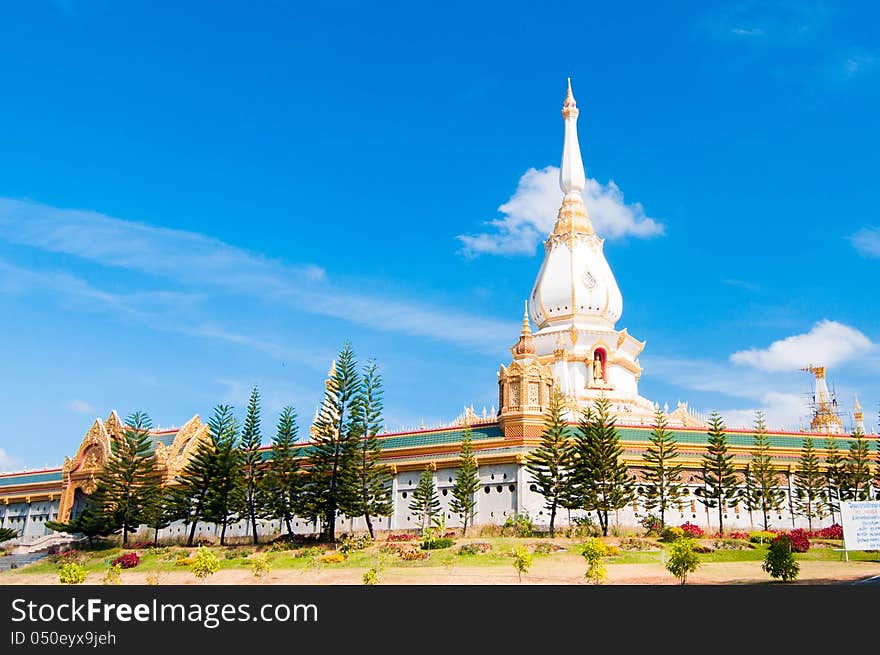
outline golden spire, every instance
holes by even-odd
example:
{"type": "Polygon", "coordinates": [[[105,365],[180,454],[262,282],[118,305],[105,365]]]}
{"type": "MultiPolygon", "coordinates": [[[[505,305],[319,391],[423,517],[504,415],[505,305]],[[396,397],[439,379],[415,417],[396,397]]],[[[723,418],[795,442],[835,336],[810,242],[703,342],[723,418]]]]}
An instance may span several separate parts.
{"type": "Polygon", "coordinates": [[[520,338],[516,344],[511,349],[515,359],[527,355],[533,355],[535,352],[535,346],[530,327],[528,315],[528,301],[526,301],[520,338]]]}
{"type": "Polygon", "coordinates": [[[568,79],[567,94],[564,103],[562,114],[564,118],[572,117],[576,118],[579,113],[576,104],[571,85],[571,80],[569,76],[568,79]]]}
{"type": "Polygon", "coordinates": [[[528,312],[528,299],[524,303],[524,312],[523,319],[521,335],[530,335],[531,333],[529,317],[528,312]]]}

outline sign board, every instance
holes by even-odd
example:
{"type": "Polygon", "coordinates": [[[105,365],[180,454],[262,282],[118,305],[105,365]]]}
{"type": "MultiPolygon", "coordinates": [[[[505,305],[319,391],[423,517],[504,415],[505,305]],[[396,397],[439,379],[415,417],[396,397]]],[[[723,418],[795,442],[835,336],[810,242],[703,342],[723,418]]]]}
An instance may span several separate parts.
{"type": "Polygon", "coordinates": [[[840,502],[840,509],[844,540],[844,548],[848,551],[880,550],[880,501],[856,501],[851,502],[840,502]]]}

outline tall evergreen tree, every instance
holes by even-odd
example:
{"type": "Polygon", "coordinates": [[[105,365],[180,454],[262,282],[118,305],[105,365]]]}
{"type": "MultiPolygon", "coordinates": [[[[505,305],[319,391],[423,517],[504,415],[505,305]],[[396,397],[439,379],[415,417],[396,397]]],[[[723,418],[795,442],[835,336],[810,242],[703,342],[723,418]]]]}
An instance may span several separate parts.
{"type": "Polygon", "coordinates": [[[220,526],[220,543],[224,546],[226,533],[229,524],[237,520],[243,507],[238,491],[243,488],[243,455],[240,447],[238,422],[229,405],[218,405],[208,424],[214,444],[213,454],[215,470],[214,482],[208,493],[206,507],[206,519],[220,526]]]}
{"type": "Polygon", "coordinates": [[[643,491],[645,498],[645,506],[647,510],[659,509],[661,526],[665,528],[665,511],[679,505],[685,493],[682,483],[683,466],[677,460],[679,454],[676,441],[672,432],[668,430],[668,424],[665,414],[657,408],[649,445],[643,455],[644,464],[643,479],[643,491]]]}
{"type": "Polygon", "coordinates": [[[772,461],[769,438],[766,432],[766,425],[763,413],[759,411],[756,416],[751,457],[751,472],[753,479],[755,496],[751,501],[753,506],[762,513],[764,530],[769,530],[769,519],[771,510],[778,508],[784,493],[779,489],[778,472],[772,461]]]}
{"type": "Polygon", "coordinates": [[[159,487],[154,495],[144,518],[144,524],[154,531],[153,540],[154,547],[158,547],[159,543],[159,537],[161,530],[165,529],[175,520],[173,498],[171,491],[164,487],[159,487]]]}
{"type": "Polygon", "coordinates": [[[466,535],[469,524],[473,523],[476,504],[476,494],[479,488],[478,464],[472,448],[472,432],[470,427],[466,425],[460,446],[458,472],[452,490],[452,497],[450,503],[450,510],[458,515],[462,528],[462,536],[466,535]]]}
{"type": "Polygon", "coordinates": [[[264,470],[260,448],[262,444],[261,425],[260,398],[258,387],[254,386],[251,393],[241,436],[242,463],[241,476],[241,487],[238,491],[242,517],[250,523],[253,543],[257,544],[259,539],[257,519],[264,517],[264,512],[260,505],[260,492],[264,470]]]}
{"type": "Polygon", "coordinates": [[[426,527],[430,526],[433,517],[440,512],[440,503],[435,486],[431,469],[427,466],[422,473],[417,487],[412,496],[412,500],[408,507],[416,516],[420,522],[421,529],[424,531],[426,527]]]}
{"type": "Polygon", "coordinates": [[[149,433],[152,426],[150,417],[139,411],[127,417],[122,436],[114,441],[107,464],[98,479],[96,489],[92,496],[92,501],[98,513],[103,516],[106,524],[116,530],[121,530],[123,545],[127,545],[129,534],[145,521],[158,497],[161,481],[161,475],[157,468],[149,433]]]}
{"type": "Polygon", "coordinates": [[[821,470],[819,458],[814,449],[814,443],[812,437],[804,437],[798,464],[795,474],[795,512],[807,519],[809,530],[813,530],[813,519],[821,519],[824,515],[823,499],[826,494],[826,482],[821,470]]]}
{"type": "Polygon", "coordinates": [[[839,503],[841,499],[841,493],[842,487],[845,483],[845,460],[840,450],[838,441],[833,437],[829,437],[826,441],[826,454],[824,459],[825,471],[825,476],[827,491],[826,498],[832,518],[832,522],[837,523],[836,513],[839,513],[839,503]]]}
{"type": "Polygon", "coordinates": [[[198,443],[192,455],[176,476],[176,483],[171,490],[171,511],[175,519],[182,519],[189,530],[187,538],[187,546],[193,546],[198,522],[206,520],[209,496],[217,480],[217,470],[215,454],[216,442],[215,433],[209,429],[207,437],[198,443]]]}
{"type": "Polygon", "coordinates": [[[754,483],[754,479],[751,473],[751,468],[750,464],[746,464],[744,468],[743,477],[743,481],[744,485],[739,494],[738,499],[742,499],[749,514],[750,527],[754,527],[753,514],[755,508],[753,501],[757,496],[754,483]]]}
{"type": "Polygon", "coordinates": [[[713,412],[710,416],[706,451],[702,457],[701,467],[702,495],[701,502],[708,508],[718,508],[719,533],[723,536],[723,515],[725,504],[738,498],[737,479],[732,462],[733,456],[729,451],[724,421],[718,412],[713,412]]]}
{"type": "Polygon", "coordinates": [[[106,518],[99,510],[90,497],[82,511],[66,522],[52,521],[46,521],[45,526],[53,531],[75,534],[81,534],[87,538],[90,547],[94,545],[94,539],[99,536],[106,536],[114,533],[114,528],[107,522],[106,518]]]}
{"type": "Polygon", "coordinates": [[[622,458],[623,451],[615,425],[616,419],[611,413],[611,402],[601,397],[595,402],[594,407],[585,409],[580,420],[575,440],[571,471],[580,505],[584,510],[596,512],[603,535],[608,536],[609,514],[625,506],[634,496],[634,480],[622,458]]]}
{"type": "Polygon", "coordinates": [[[862,431],[856,431],[852,436],[843,469],[845,484],[842,490],[842,499],[850,501],[861,501],[870,499],[871,475],[869,446],[862,431]]]}
{"type": "Polygon", "coordinates": [[[357,489],[351,516],[363,516],[371,538],[375,538],[372,518],[382,516],[389,516],[391,512],[390,489],[390,473],[387,467],[381,464],[381,444],[377,436],[382,426],[382,378],[375,363],[371,360],[364,369],[360,387],[355,397],[351,422],[353,436],[356,440],[357,454],[355,462],[357,489]]]}
{"type": "Polygon", "coordinates": [[[352,409],[360,384],[353,352],[347,341],[330,370],[325,386],[325,393],[315,423],[308,473],[308,494],[313,507],[312,512],[321,518],[324,540],[335,541],[337,515],[355,511],[357,499],[356,461],[357,451],[357,440],[352,438],[350,426],[353,413],[352,409]]]}
{"type": "Polygon", "coordinates": [[[285,406],[279,417],[275,436],[273,438],[271,454],[271,464],[262,484],[266,507],[271,518],[283,521],[289,538],[293,537],[292,520],[301,510],[303,503],[302,495],[304,483],[304,476],[301,471],[296,444],[298,430],[296,413],[293,407],[285,406]]]}
{"type": "Polygon", "coordinates": [[[570,483],[571,448],[567,433],[567,423],[564,417],[565,407],[563,394],[554,387],[546,415],[541,440],[537,448],[530,452],[526,460],[526,469],[531,475],[531,482],[535,484],[539,493],[544,497],[545,507],[550,513],[549,529],[551,537],[555,536],[555,520],[560,501],[570,483]]]}

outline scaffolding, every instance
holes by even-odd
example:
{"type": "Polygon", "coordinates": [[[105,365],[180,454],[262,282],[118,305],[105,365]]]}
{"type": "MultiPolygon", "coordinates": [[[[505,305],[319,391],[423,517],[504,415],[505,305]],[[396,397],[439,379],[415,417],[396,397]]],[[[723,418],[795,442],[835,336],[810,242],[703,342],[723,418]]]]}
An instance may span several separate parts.
{"type": "Polygon", "coordinates": [[[822,366],[813,366],[812,364],[800,370],[810,373],[813,377],[810,393],[806,394],[807,403],[811,412],[810,431],[828,434],[844,434],[843,420],[836,391],[833,386],[829,389],[826,379],[826,368],[822,366]]]}

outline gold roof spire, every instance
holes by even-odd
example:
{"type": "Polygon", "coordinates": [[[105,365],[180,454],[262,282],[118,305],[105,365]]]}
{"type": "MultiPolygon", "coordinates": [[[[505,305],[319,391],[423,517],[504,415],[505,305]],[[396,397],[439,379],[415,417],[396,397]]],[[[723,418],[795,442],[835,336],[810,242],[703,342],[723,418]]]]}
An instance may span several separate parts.
{"type": "Polygon", "coordinates": [[[524,311],[521,335],[530,335],[531,333],[529,317],[528,312],[528,299],[524,303],[524,311]]]}

